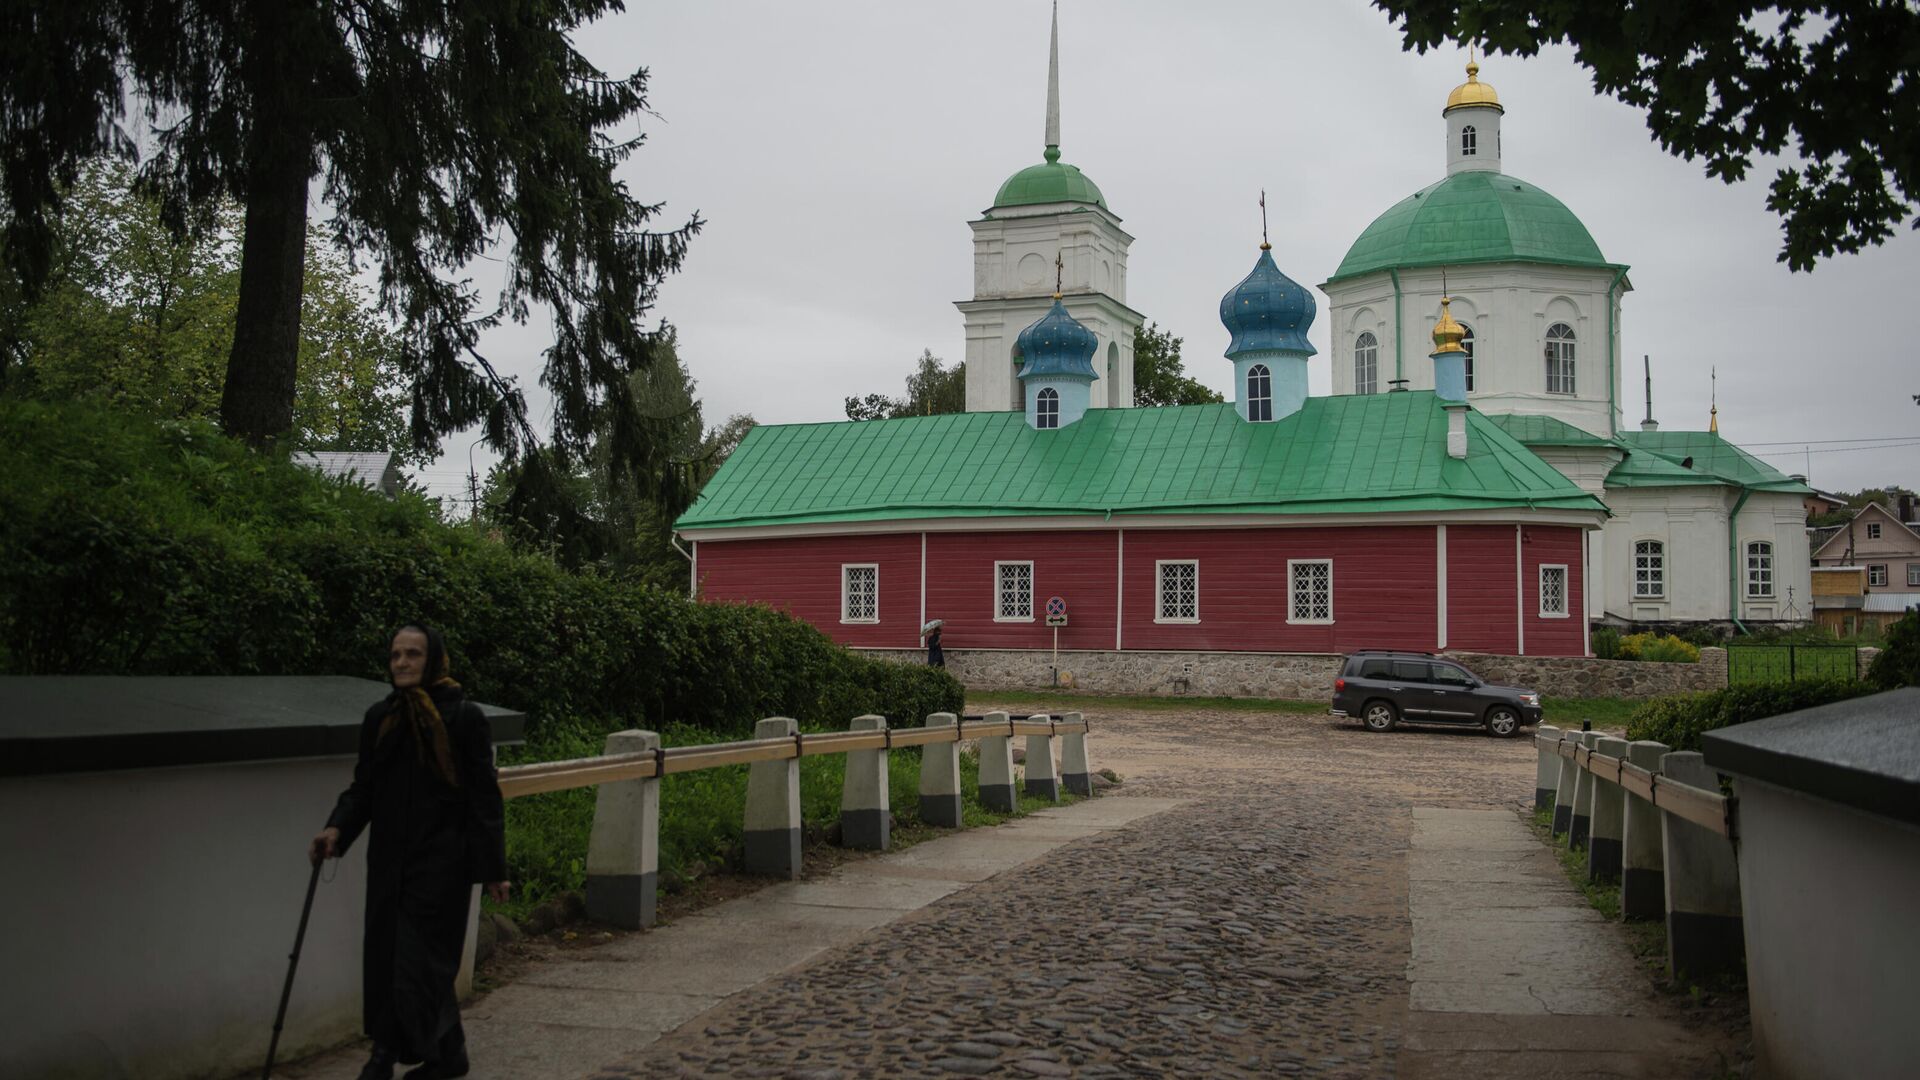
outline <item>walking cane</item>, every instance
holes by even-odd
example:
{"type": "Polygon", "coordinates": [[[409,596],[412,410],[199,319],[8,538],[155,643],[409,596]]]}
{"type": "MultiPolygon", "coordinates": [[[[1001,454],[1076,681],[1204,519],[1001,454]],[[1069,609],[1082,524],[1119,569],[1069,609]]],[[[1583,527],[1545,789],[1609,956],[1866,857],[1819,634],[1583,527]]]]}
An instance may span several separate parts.
{"type": "Polygon", "coordinates": [[[261,1076],[262,1080],[270,1080],[271,1071],[288,1004],[302,944],[313,902],[323,860],[314,861],[292,952],[289,956],[290,964],[275,1020],[267,1058],[261,1076]]]}

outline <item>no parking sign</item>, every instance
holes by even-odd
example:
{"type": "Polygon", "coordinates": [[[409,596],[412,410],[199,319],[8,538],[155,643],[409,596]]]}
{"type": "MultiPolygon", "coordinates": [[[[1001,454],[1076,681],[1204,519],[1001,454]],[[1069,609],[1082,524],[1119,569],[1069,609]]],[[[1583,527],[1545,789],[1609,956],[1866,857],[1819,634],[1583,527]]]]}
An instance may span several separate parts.
{"type": "Polygon", "coordinates": [[[1068,626],[1067,605],[1063,597],[1053,596],[1048,599],[1045,609],[1046,617],[1046,625],[1053,627],[1068,626]]]}

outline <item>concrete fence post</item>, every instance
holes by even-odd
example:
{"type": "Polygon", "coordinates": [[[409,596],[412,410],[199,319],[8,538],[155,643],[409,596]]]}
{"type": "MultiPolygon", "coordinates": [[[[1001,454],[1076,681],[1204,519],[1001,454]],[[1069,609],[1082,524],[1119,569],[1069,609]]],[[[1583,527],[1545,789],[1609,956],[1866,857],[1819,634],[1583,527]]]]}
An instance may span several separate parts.
{"type": "MultiPolygon", "coordinates": [[[[1623,920],[1649,920],[1663,917],[1665,913],[1663,850],[1661,813],[1650,801],[1628,793],[1624,815],[1622,849],[1621,904],[1623,920]]],[[[1661,770],[1661,757],[1670,750],[1666,745],[1655,741],[1640,740],[1628,744],[1627,761],[1655,773],[1661,770]]]]}
{"type": "MultiPolygon", "coordinates": [[[[598,785],[586,864],[585,907],[592,920],[628,929],[652,927],[656,918],[660,809],[658,777],[620,781],[598,785]]],[[[650,731],[630,730],[609,734],[603,747],[606,755],[651,752],[662,746],[659,734],[650,731]]]]}
{"type": "MultiPolygon", "coordinates": [[[[798,878],[801,866],[801,830],[799,764],[798,758],[750,763],[745,818],[745,867],[746,873],[798,878]]],[[[797,731],[796,720],[778,717],[759,720],[755,729],[755,739],[793,738],[797,731]]]]}
{"type": "MultiPolygon", "coordinates": [[[[1024,760],[1025,776],[1024,793],[1057,802],[1060,796],[1060,785],[1054,757],[1054,737],[1050,734],[1029,734],[1027,738],[1026,751],[1024,760]]],[[[1034,722],[1047,722],[1049,717],[1036,715],[1029,718],[1034,722]]]]}
{"type": "Polygon", "coordinates": [[[1551,830],[1551,835],[1556,839],[1570,833],[1577,782],[1577,767],[1571,759],[1560,756],[1559,751],[1570,743],[1577,745],[1578,732],[1564,731],[1560,734],[1560,745],[1553,748],[1558,770],[1555,779],[1555,794],[1551,830]]]}
{"type": "MultiPolygon", "coordinates": [[[[1077,731],[1062,735],[1061,771],[1063,784],[1067,790],[1078,795],[1087,796],[1092,795],[1091,770],[1087,746],[1087,732],[1077,731]]],[[[1072,712],[1063,715],[1062,720],[1075,725],[1082,721],[1082,713],[1072,712]]]]}
{"type": "MultiPolygon", "coordinates": [[[[887,850],[890,845],[890,780],[887,749],[872,749],[847,752],[840,821],[841,846],[862,850],[887,850]]],[[[864,715],[852,719],[850,731],[885,731],[887,726],[884,716],[864,715]]]]}
{"type": "MultiPolygon", "coordinates": [[[[1670,972],[1696,980],[1741,970],[1744,962],[1744,939],[1738,868],[1731,839],[1670,814],[1662,814],[1667,934],[1670,972]]],[[[1672,751],[1662,756],[1661,769],[1663,781],[1682,783],[1718,794],[1718,775],[1705,764],[1701,753],[1672,751]]]]}
{"type": "MultiPolygon", "coordinates": [[[[1614,781],[1601,777],[1594,777],[1588,856],[1588,881],[1593,882],[1613,882],[1619,879],[1621,871],[1625,805],[1625,790],[1614,781]]],[[[1597,756],[1618,760],[1625,757],[1628,746],[1627,740],[1611,737],[1602,737],[1595,741],[1595,752],[1597,756]]]]}
{"type": "MultiPolygon", "coordinates": [[[[1594,776],[1576,761],[1567,762],[1573,768],[1575,782],[1571,824],[1569,830],[1569,850],[1583,850],[1587,847],[1591,825],[1594,776]]],[[[1596,732],[1584,731],[1578,734],[1579,745],[1590,749],[1594,747],[1601,736],[1596,732]]]]}
{"type": "MultiPolygon", "coordinates": [[[[922,761],[919,786],[921,819],[925,824],[953,828],[959,827],[962,820],[961,792],[958,763],[959,756],[957,742],[944,741],[922,745],[922,761]]],[[[928,728],[956,726],[958,719],[953,713],[935,713],[928,716],[925,723],[928,728]]]]}
{"type": "MultiPolygon", "coordinates": [[[[983,735],[978,741],[980,802],[988,809],[1004,813],[1012,813],[1017,807],[1017,796],[1014,781],[1011,734],[983,735]]],[[[998,726],[1005,732],[1009,723],[1009,715],[1003,711],[985,713],[984,722],[998,726]]]]}
{"type": "Polygon", "coordinates": [[[1535,742],[1538,756],[1534,807],[1536,811],[1553,809],[1557,785],[1559,759],[1555,751],[1555,746],[1561,735],[1561,729],[1553,725],[1541,725],[1536,729],[1535,742]]]}

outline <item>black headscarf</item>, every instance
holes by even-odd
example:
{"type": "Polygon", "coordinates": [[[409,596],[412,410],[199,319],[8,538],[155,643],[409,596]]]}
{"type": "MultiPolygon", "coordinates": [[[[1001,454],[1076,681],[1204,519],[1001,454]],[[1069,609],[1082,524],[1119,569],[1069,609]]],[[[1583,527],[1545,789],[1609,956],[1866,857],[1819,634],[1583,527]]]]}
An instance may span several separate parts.
{"type": "Polygon", "coordinates": [[[389,710],[381,722],[376,741],[383,742],[404,720],[414,733],[416,752],[451,787],[461,787],[444,721],[435,702],[436,694],[443,698],[458,697],[461,686],[451,678],[444,640],[438,632],[422,624],[409,622],[394,633],[416,630],[426,638],[426,656],[419,685],[403,689],[396,686],[389,698],[389,710]]]}

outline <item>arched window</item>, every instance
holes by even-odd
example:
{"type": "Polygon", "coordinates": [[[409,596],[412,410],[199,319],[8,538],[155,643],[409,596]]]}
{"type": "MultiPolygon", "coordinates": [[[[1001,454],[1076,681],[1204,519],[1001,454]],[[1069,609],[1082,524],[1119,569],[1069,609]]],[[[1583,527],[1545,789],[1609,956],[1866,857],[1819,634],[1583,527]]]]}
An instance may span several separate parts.
{"type": "Polygon", "coordinates": [[[1474,389],[1474,331],[1471,325],[1462,323],[1464,334],[1461,343],[1464,352],[1465,390],[1471,393],[1474,389]]]}
{"type": "Polygon", "coordinates": [[[1044,387],[1038,394],[1035,411],[1035,426],[1039,429],[1052,429],[1059,427],[1059,396],[1056,390],[1044,387]]]}
{"type": "Polygon", "coordinates": [[[1378,341],[1371,332],[1362,332],[1356,339],[1354,350],[1354,394],[1372,394],[1377,392],[1378,354],[1378,341]]]}
{"type": "Polygon", "coordinates": [[[1262,364],[1255,364],[1248,369],[1246,380],[1247,419],[1251,421],[1272,421],[1271,375],[1268,368],[1262,364]]]}
{"type": "Polygon", "coordinates": [[[1634,548],[1633,581],[1633,594],[1636,599],[1656,599],[1665,597],[1664,543],[1656,540],[1642,540],[1636,542],[1634,548]]]}
{"type": "Polygon", "coordinates": [[[1010,408],[1015,411],[1023,411],[1025,406],[1025,387],[1019,375],[1024,361],[1020,346],[1016,343],[1012,348],[1010,355],[1012,364],[1010,377],[1011,397],[1010,408]]]}
{"type": "Polygon", "coordinates": [[[1461,150],[1462,156],[1474,156],[1477,152],[1477,133],[1475,127],[1468,124],[1461,129],[1461,150]]]}
{"type": "Polygon", "coordinates": [[[1546,375],[1546,389],[1548,393],[1576,394],[1575,361],[1575,332],[1565,323],[1555,323],[1547,331],[1545,349],[1546,375]]]}

